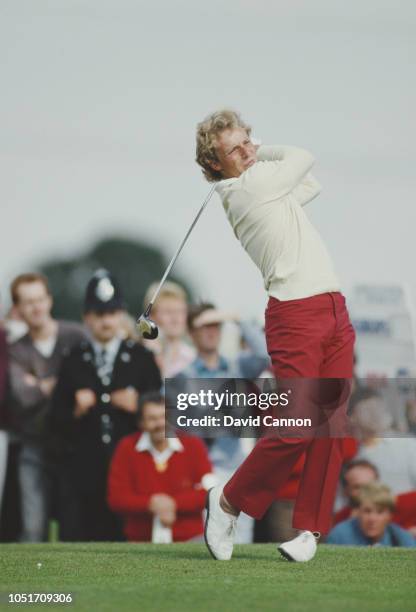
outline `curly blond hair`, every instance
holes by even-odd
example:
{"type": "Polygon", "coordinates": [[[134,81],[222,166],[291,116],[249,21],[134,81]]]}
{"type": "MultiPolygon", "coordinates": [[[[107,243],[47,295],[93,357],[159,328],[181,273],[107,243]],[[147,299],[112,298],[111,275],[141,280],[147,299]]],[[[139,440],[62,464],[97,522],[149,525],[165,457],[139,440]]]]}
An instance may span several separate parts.
{"type": "Polygon", "coordinates": [[[210,162],[218,162],[215,148],[216,144],[216,136],[226,129],[241,128],[245,129],[249,136],[251,132],[251,127],[245,123],[237,112],[230,109],[221,109],[209,115],[201,122],[197,125],[196,142],[196,162],[202,167],[202,171],[208,182],[215,182],[222,179],[221,172],[212,168],[210,162]]]}

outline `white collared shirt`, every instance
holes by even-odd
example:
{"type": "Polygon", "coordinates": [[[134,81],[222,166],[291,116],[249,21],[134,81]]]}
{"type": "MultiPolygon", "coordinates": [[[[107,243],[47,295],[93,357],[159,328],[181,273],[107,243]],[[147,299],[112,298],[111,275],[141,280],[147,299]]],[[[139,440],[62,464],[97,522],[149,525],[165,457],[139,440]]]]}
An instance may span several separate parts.
{"type": "MultiPolygon", "coordinates": [[[[162,464],[167,462],[174,452],[183,452],[183,446],[178,437],[170,438],[166,438],[168,442],[168,447],[164,450],[160,452],[153,446],[150,436],[148,432],[143,432],[141,436],[136,444],[135,449],[139,452],[148,451],[152,456],[156,464],[162,464]]],[[[216,477],[213,473],[207,473],[202,477],[201,482],[202,488],[207,491],[218,483],[216,477]]]]}
{"type": "MultiPolygon", "coordinates": [[[[156,465],[166,464],[174,452],[183,452],[183,446],[178,437],[170,438],[166,438],[168,444],[167,448],[162,451],[157,450],[152,443],[151,438],[148,432],[143,432],[141,436],[136,444],[135,449],[139,452],[148,451],[152,456],[156,465]]],[[[152,543],[160,543],[160,544],[172,542],[172,529],[168,527],[163,526],[159,519],[156,515],[153,520],[152,531],[152,543]]]]}
{"type": "Polygon", "coordinates": [[[163,451],[158,451],[152,443],[150,435],[148,432],[143,432],[141,436],[136,444],[135,449],[139,452],[148,451],[152,456],[156,464],[162,464],[168,461],[174,452],[183,452],[183,446],[178,437],[166,438],[168,445],[163,451]]]}

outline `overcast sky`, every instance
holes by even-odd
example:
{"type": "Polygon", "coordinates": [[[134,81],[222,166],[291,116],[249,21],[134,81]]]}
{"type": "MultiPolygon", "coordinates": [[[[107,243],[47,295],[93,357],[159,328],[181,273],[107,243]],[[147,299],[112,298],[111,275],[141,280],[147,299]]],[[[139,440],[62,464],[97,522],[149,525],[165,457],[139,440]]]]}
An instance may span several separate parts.
{"type": "MultiPolygon", "coordinates": [[[[264,143],[290,144],[308,148],[316,157],[315,173],[324,190],[308,207],[308,212],[327,243],[347,294],[352,284],[362,281],[416,283],[414,237],[416,229],[415,48],[415,5],[413,1],[357,0],[274,0],[171,0],[147,2],[136,0],[0,0],[1,87],[0,104],[0,190],[3,215],[0,249],[0,290],[4,300],[11,277],[47,257],[73,255],[109,233],[119,233],[159,245],[170,259],[209,188],[194,162],[196,122],[218,107],[229,106],[239,109],[264,143]]],[[[260,275],[234,237],[219,202],[215,196],[182,255],[178,269],[189,278],[198,296],[250,316],[261,317],[266,300],[260,275]]]]}

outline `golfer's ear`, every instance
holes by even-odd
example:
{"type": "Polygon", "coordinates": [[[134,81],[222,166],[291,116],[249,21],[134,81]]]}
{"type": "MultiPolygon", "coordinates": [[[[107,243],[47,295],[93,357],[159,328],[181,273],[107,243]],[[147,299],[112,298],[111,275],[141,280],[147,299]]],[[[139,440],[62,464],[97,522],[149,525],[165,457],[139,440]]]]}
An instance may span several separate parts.
{"type": "Polygon", "coordinates": [[[208,163],[213,170],[217,171],[221,171],[222,169],[222,167],[219,162],[211,161],[208,162],[208,163]]]}

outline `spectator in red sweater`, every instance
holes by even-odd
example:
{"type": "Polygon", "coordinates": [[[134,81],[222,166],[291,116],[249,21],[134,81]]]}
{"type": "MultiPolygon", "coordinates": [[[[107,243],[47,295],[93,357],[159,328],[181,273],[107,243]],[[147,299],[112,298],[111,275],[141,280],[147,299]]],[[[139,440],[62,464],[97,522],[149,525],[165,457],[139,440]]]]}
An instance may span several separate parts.
{"type": "MultiPolygon", "coordinates": [[[[334,525],[355,516],[358,505],[358,500],[361,488],[366,485],[378,481],[379,477],[377,468],[369,461],[362,459],[356,459],[347,464],[342,475],[342,481],[345,495],[349,503],[339,510],[334,517],[334,525]]],[[[392,517],[392,521],[401,527],[408,530],[416,537],[416,489],[396,496],[394,511],[392,517]]]]}
{"type": "Polygon", "coordinates": [[[161,543],[168,543],[174,541],[188,541],[202,536],[203,532],[202,512],[205,504],[206,491],[215,484],[215,479],[205,446],[199,438],[180,434],[176,437],[165,437],[165,410],[164,397],[158,393],[147,393],[142,395],[139,401],[139,424],[141,432],[126,436],[119,443],[114,454],[110,468],[108,484],[108,502],[111,509],[123,515],[124,521],[124,533],[129,541],[149,541],[161,543]]]}

